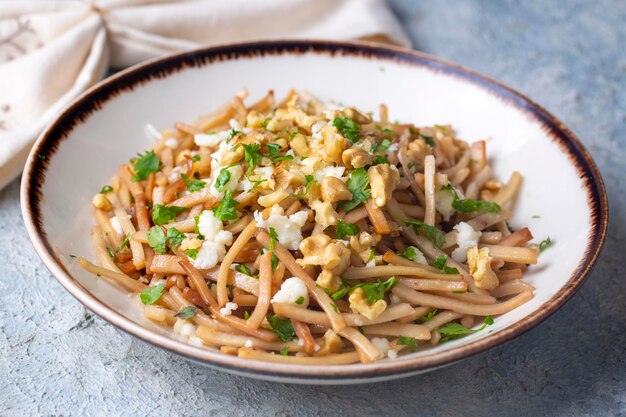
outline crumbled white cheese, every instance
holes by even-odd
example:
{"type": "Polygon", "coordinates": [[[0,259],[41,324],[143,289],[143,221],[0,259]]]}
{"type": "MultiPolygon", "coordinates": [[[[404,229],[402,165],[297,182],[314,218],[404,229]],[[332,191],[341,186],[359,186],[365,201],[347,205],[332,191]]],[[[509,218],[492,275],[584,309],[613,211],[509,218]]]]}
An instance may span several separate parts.
{"type": "Polygon", "coordinates": [[[321,139],[323,138],[321,134],[321,132],[322,128],[328,124],[326,121],[318,121],[311,126],[312,138],[317,139],[321,139]]]}
{"type": "Polygon", "coordinates": [[[247,339],[244,344],[244,347],[248,348],[252,348],[254,345],[253,341],[251,339],[247,339]]]}
{"type": "Polygon", "coordinates": [[[442,189],[440,188],[435,191],[435,203],[436,211],[440,213],[445,221],[448,221],[450,217],[455,211],[452,205],[455,198],[455,192],[458,197],[462,199],[463,195],[461,191],[454,188],[454,190],[446,189],[442,189]]]}
{"type": "Polygon", "coordinates": [[[316,343],[314,346],[314,351],[316,352],[320,350],[321,348],[321,346],[320,345],[316,343]]]}
{"type": "Polygon", "coordinates": [[[395,350],[391,349],[387,352],[387,357],[390,359],[396,359],[397,357],[397,352],[395,350]]]}
{"type": "Polygon", "coordinates": [[[337,239],[337,241],[341,243],[345,246],[348,247],[349,245],[349,241],[340,239],[337,239]]]}
{"type": "Polygon", "coordinates": [[[385,338],[381,338],[375,337],[371,339],[372,344],[380,351],[383,357],[387,357],[389,350],[390,352],[390,346],[389,341],[385,338]]]}
{"type": "Polygon", "coordinates": [[[269,229],[271,226],[276,231],[279,243],[291,250],[297,250],[303,238],[301,230],[307,220],[309,214],[305,211],[300,211],[288,216],[277,213],[271,213],[267,220],[263,220],[262,213],[255,211],[254,216],[258,227],[269,229]]]}
{"type": "Polygon", "coordinates": [[[165,142],[166,147],[173,149],[177,148],[179,144],[178,140],[174,138],[168,138],[165,142]]]}
{"type": "Polygon", "coordinates": [[[398,143],[394,143],[390,144],[387,150],[387,154],[389,155],[393,154],[397,154],[399,150],[399,146],[398,143]]]}
{"type": "Polygon", "coordinates": [[[300,346],[304,346],[305,341],[303,340],[305,339],[298,338],[297,341],[297,345],[300,346]]]}
{"type": "Polygon", "coordinates": [[[145,127],[146,132],[149,137],[155,140],[161,140],[163,137],[161,133],[158,129],[157,130],[153,124],[148,123],[145,127]]]}
{"type": "Polygon", "coordinates": [[[223,191],[221,192],[216,189],[215,183],[221,171],[215,172],[214,175],[215,178],[213,180],[210,187],[210,192],[213,196],[220,197],[228,190],[233,191],[236,189],[243,174],[243,166],[239,164],[228,167],[222,168],[228,170],[231,175],[230,180],[223,187],[223,191]]]}
{"type": "Polygon", "coordinates": [[[229,231],[223,230],[223,223],[215,217],[213,212],[209,210],[204,210],[200,215],[198,221],[198,230],[205,238],[199,251],[195,259],[189,258],[190,262],[197,268],[202,269],[208,269],[214,266],[223,259],[226,253],[225,246],[233,244],[233,234],[229,231]]]}
{"type": "Polygon", "coordinates": [[[314,171],[313,174],[314,178],[320,183],[322,182],[325,177],[332,177],[341,178],[345,171],[345,167],[341,166],[333,167],[335,166],[326,166],[314,171]]]}
{"type": "Polygon", "coordinates": [[[199,133],[194,135],[194,141],[197,146],[211,146],[209,147],[215,146],[225,141],[230,138],[230,131],[222,131],[215,133],[199,133]]]}
{"type": "Polygon", "coordinates": [[[309,303],[309,299],[307,287],[301,279],[296,277],[292,277],[283,282],[279,291],[274,296],[271,301],[274,302],[281,303],[294,304],[294,305],[306,308],[309,303]],[[297,304],[297,302],[301,297],[303,301],[301,304],[297,304]]]}
{"type": "Polygon", "coordinates": [[[424,265],[428,265],[428,263],[424,255],[417,247],[413,246],[409,246],[407,249],[411,248],[414,251],[415,255],[415,259],[413,259],[413,261],[424,265]]]}
{"type": "Polygon", "coordinates": [[[229,145],[226,141],[222,141],[219,145],[217,150],[211,154],[211,173],[219,173],[221,166],[221,162],[223,154],[229,149],[229,145]]]}
{"type": "Polygon", "coordinates": [[[362,326],[364,323],[362,319],[358,318],[358,317],[354,319],[354,324],[357,326],[362,326]]]}
{"type": "Polygon", "coordinates": [[[366,267],[374,267],[376,266],[376,262],[375,259],[373,259],[368,262],[367,261],[366,267]]]}
{"type": "Polygon", "coordinates": [[[231,302],[227,302],[225,306],[224,307],[220,309],[220,314],[224,316],[227,316],[232,314],[232,310],[233,311],[237,310],[238,306],[236,303],[231,302]]]}
{"type": "Polygon", "coordinates": [[[467,259],[467,250],[477,245],[481,235],[481,231],[475,231],[467,222],[461,222],[454,226],[454,228],[457,232],[456,241],[458,248],[454,249],[451,255],[454,260],[458,262],[465,262],[467,259]]]}
{"type": "Polygon", "coordinates": [[[190,337],[195,336],[196,326],[188,321],[183,319],[177,319],[173,327],[174,333],[178,335],[183,341],[187,342],[190,337]]]}
{"type": "Polygon", "coordinates": [[[177,166],[172,169],[172,170],[168,177],[168,181],[170,184],[175,182],[181,178],[180,174],[185,170],[185,167],[177,166]]]}
{"type": "Polygon", "coordinates": [[[394,294],[390,294],[390,304],[396,304],[401,302],[402,300],[398,296],[394,294]]]}
{"type": "Polygon", "coordinates": [[[188,344],[199,347],[203,347],[205,346],[203,340],[198,337],[194,335],[191,335],[187,341],[188,344]]]}
{"type": "Polygon", "coordinates": [[[110,222],[113,228],[117,233],[118,235],[122,236],[125,234],[124,233],[118,218],[116,217],[118,216],[114,216],[110,218],[110,222]]]}

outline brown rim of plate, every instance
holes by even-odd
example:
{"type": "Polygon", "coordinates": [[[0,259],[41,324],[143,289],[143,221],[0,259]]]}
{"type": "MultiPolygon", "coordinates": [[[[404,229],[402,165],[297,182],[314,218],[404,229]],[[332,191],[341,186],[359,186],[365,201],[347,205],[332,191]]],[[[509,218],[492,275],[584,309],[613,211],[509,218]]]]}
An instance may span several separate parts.
{"type": "Polygon", "coordinates": [[[198,49],[151,60],[120,72],[92,87],[73,102],[39,137],[29,155],[21,182],[21,208],[27,232],[38,254],[48,269],[69,292],[88,308],[117,327],[147,342],[210,366],[234,373],[245,374],[271,380],[291,379],[300,382],[363,382],[408,376],[425,370],[447,365],[504,343],[534,327],[552,314],[574,294],[593,268],[605,240],[608,224],[608,205],[606,192],[599,170],[580,140],[552,115],[527,97],[491,78],[459,65],[422,53],[402,48],[364,42],[297,40],[282,40],[242,43],[198,49]],[[540,124],[575,166],[587,195],[591,226],[584,255],[566,284],[550,299],[526,317],[505,328],[483,338],[445,351],[416,357],[407,356],[391,361],[382,361],[367,365],[316,366],[276,364],[244,359],[188,345],[135,323],[105,305],[78,283],[55,255],[44,231],[39,203],[42,197],[42,187],[49,162],[60,144],[76,126],[87,119],[110,99],[151,80],[165,77],[187,68],[202,67],[217,61],[235,60],[239,58],[273,55],[295,55],[308,53],[366,58],[424,68],[472,83],[525,113],[531,119],[540,124]]]}

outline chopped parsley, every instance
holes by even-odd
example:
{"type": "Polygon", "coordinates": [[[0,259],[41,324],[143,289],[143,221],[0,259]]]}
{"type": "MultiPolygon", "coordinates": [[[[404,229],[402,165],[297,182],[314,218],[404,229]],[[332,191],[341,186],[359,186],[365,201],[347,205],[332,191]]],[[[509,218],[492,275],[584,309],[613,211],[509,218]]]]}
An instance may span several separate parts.
{"type": "Polygon", "coordinates": [[[268,149],[269,153],[269,157],[272,162],[278,162],[284,160],[290,160],[294,158],[293,155],[279,155],[281,149],[280,145],[273,143],[272,143],[265,145],[268,149]]]}
{"type": "Polygon", "coordinates": [[[158,301],[161,297],[165,287],[165,283],[164,281],[153,287],[148,287],[140,294],[140,299],[144,305],[151,305],[158,301]]]}
{"type": "Polygon", "coordinates": [[[303,304],[304,300],[304,298],[305,297],[301,296],[296,299],[295,303],[299,305],[303,304]]]}
{"type": "Polygon", "coordinates": [[[177,229],[173,227],[167,230],[167,238],[170,244],[173,248],[177,248],[181,244],[185,237],[185,235],[177,229]]]}
{"type": "Polygon", "coordinates": [[[317,182],[314,177],[313,175],[305,175],[305,176],[306,181],[305,192],[301,194],[294,194],[291,196],[298,198],[305,198],[309,191],[311,186],[315,183],[317,182]]]}
{"type": "Polygon", "coordinates": [[[367,202],[371,195],[371,190],[368,188],[369,184],[369,179],[367,175],[367,171],[363,168],[358,168],[351,173],[349,178],[346,183],[346,185],[352,194],[352,199],[343,203],[340,208],[346,212],[347,212],[355,208],[361,204],[367,202]]]}
{"type": "Polygon", "coordinates": [[[534,218],[532,219],[538,219],[542,217],[539,215],[534,215],[530,217],[534,218]]]}
{"type": "Polygon", "coordinates": [[[112,249],[108,247],[106,248],[107,252],[112,259],[114,257],[114,253],[112,249]]]}
{"type": "Polygon", "coordinates": [[[104,194],[110,192],[114,191],[113,190],[112,186],[108,185],[106,185],[102,187],[100,191],[100,194],[104,194]]]}
{"type": "Polygon", "coordinates": [[[283,319],[277,316],[268,317],[268,321],[271,327],[273,332],[277,334],[282,342],[287,342],[295,338],[296,335],[292,324],[290,319],[283,319]]]}
{"type": "Polygon", "coordinates": [[[378,281],[374,283],[364,283],[358,284],[352,287],[353,289],[358,288],[362,288],[365,294],[368,304],[372,304],[379,300],[383,299],[385,293],[392,289],[396,285],[398,281],[395,277],[391,277],[385,281],[378,281]]]}
{"type": "Polygon", "coordinates": [[[412,246],[408,246],[410,247],[406,247],[404,252],[398,252],[397,254],[402,257],[403,257],[412,261],[415,261],[418,257],[418,249],[412,246]]]}
{"type": "Polygon", "coordinates": [[[222,221],[231,220],[235,220],[239,217],[237,211],[235,208],[239,203],[232,198],[232,191],[228,190],[224,195],[223,199],[219,203],[219,204],[212,209],[216,218],[222,221]]]}
{"type": "Polygon", "coordinates": [[[390,164],[389,160],[385,157],[381,155],[376,155],[374,158],[373,165],[386,164],[390,164]]]}
{"type": "Polygon", "coordinates": [[[247,164],[248,164],[247,175],[251,172],[254,167],[257,166],[260,161],[261,157],[260,150],[260,143],[254,143],[252,144],[241,144],[244,149],[244,158],[247,164]]]}
{"type": "Polygon", "coordinates": [[[400,336],[398,339],[397,344],[399,345],[403,345],[407,346],[412,350],[416,350],[417,348],[417,344],[415,339],[411,337],[404,336],[400,336]]]}
{"type": "Polygon", "coordinates": [[[249,276],[252,276],[252,274],[249,268],[244,264],[238,264],[240,265],[236,265],[234,269],[239,272],[249,276]]]}
{"type": "Polygon", "coordinates": [[[189,319],[193,317],[196,313],[197,312],[197,308],[193,306],[185,306],[177,312],[174,316],[183,319],[189,319]]]}
{"type": "Polygon", "coordinates": [[[199,155],[196,155],[192,156],[192,161],[195,162],[199,162],[201,160],[201,156],[199,155]]]}
{"type": "Polygon", "coordinates": [[[336,230],[337,237],[340,239],[344,239],[347,236],[352,236],[357,234],[360,230],[358,226],[359,225],[345,223],[341,220],[339,220],[338,223],[336,230]]]}
{"type": "Polygon", "coordinates": [[[186,255],[190,258],[194,260],[196,259],[199,252],[199,249],[187,249],[185,252],[186,255]]]}
{"type": "Polygon", "coordinates": [[[453,200],[452,207],[459,212],[464,213],[469,213],[478,211],[481,212],[488,212],[497,213],[501,211],[501,207],[497,203],[480,200],[466,199],[462,200],[455,196],[455,199],[453,200]]]}
{"type": "Polygon", "coordinates": [[[283,356],[288,356],[289,350],[289,348],[287,347],[285,347],[280,350],[280,354],[283,356]]]}
{"type": "Polygon", "coordinates": [[[230,132],[230,139],[231,139],[239,135],[243,135],[243,132],[237,130],[233,128],[232,128],[230,132]]]}
{"type": "MultiPolygon", "coordinates": [[[[378,152],[383,153],[387,152],[391,144],[391,143],[388,139],[384,139],[378,146],[375,142],[371,146],[371,152],[378,152]]],[[[390,129],[384,129],[389,131],[388,134],[392,133],[390,129]]]]}
{"type": "Polygon", "coordinates": [[[417,321],[419,323],[424,323],[432,318],[436,315],[438,311],[437,309],[433,309],[425,316],[418,318],[417,321]]]}
{"type": "Polygon", "coordinates": [[[438,331],[442,336],[441,343],[456,339],[460,337],[478,332],[484,329],[485,327],[494,323],[493,317],[490,315],[484,319],[484,323],[480,328],[475,330],[469,329],[464,326],[460,324],[455,322],[451,322],[439,327],[438,331]]]}
{"type": "Polygon", "coordinates": [[[231,178],[231,173],[229,169],[228,168],[224,168],[222,169],[221,169],[216,179],[215,184],[215,188],[220,192],[221,192],[225,189],[224,188],[229,182],[231,178]]]}
{"type": "Polygon", "coordinates": [[[553,244],[553,242],[550,237],[547,237],[547,238],[540,242],[538,246],[539,252],[543,252],[546,249],[553,244]]]}
{"type": "Polygon", "coordinates": [[[271,266],[273,271],[275,271],[278,266],[279,259],[278,258],[273,252],[271,258],[271,266]]]}
{"type": "Polygon", "coordinates": [[[250,314],[247,310],[245,311],[244,312],[243,318],[246,320],[248,320],[250,318],[250,314]]]}
{"type": "Polygon", "coordinates": [[[167,238],[165,234],[160,226],[153,226],[147,233],[147,240],[149,245],[156,253],[163,254],[167,254],[167,249],[166,242],[167,238]]]}
{"type": "Polygon", "coordinates": [[[118,248],[116,248],[115,253],[121,252],[123,250],[128,246],[129,240],[131,235],[132,234],[128,233],[118,248]]]}
{"type": "Polygon", "coordinates": [[[277,239],[278,239],[278,235],[274,228],[273,227],[269,227],[270,245],[270,250],[272,250],[275,248],[277,239]]]}
{"type": "Polygon", "coordinates": [[[262,128],[266,130],[267,130],[267,128],[268,124],[271,119],[271,118],[267,117],[269,118],[265,118],[261,123],[262,128]]]}
{"type": "Polygon", "coordinates": [[[133,169],[135,173],[131,180],[134,182],[145,180],[152,173],[158,171],[160,166],[160,162],[154,151],[148,151],[143,155],[139,154],[139,158],[134,161],[133,165],[133,169]]]}
{"type": "Polygon", "coordinates": [[[439,255],[441,256],[437,256],[433,264],[433,266],[441,270],[445,274],[458,274],[459,272],[457,268],[452,267],[448,267],[446,264],[448,257],[447,255],[439,255]]]}
{"type": "Polygon", "coordinates": [[[163,225],[175,220],[177,215],[187,210],[188,209],[184,207],[174,206],[165,206],[161,204],[157,204],[152,211],[152,219],[155,225],[163,225]]]}
{"type": "Polygon", "coordinates": [[[353,120],[346,117],[340,117],[332,120],[332,125],[347,139],[353,144],[357,142],[360,131],[359,125],[353,120]]]}
{"type": "Polygon", "coordinates": [[[422,230],[426,236],[431,242],[435,247],[441,248],[445,243],[445,236],[441,230],[433,226],[428,225],[422,222],[418,221],[407,220],[404,224],[412,226],[417,231],[422,230]]]}
{"type": "Polygon", "coordinates": [[[182,173],[180,175],[184,182],[189,192],[194,192],[198,191],[202,189],[206,186],[207,183],[203,181],[196,179],[190,179],[186,174],[182,173]]]}

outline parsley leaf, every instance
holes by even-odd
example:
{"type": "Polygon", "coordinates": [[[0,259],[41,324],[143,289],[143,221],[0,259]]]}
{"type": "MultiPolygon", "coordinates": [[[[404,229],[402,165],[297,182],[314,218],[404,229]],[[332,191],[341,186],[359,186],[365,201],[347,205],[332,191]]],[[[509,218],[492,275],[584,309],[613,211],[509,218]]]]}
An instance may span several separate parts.
{"type": "Polygon", "coordinates": [[[177,229],[173,227],[167,230],[167,238],[170,244],[173,248],[177,248],[181,244],[185,237],[185,235],[177,229]]]}
{"type": "Polygon", "coordinates": [[[273,227],[269,227],[270,245],[270,250],[272,250],[275,248],[276,242],[278,238],[278,234],[277,233],[273,227]]]}
{"type": "Polygon", "coordinates": [[[260,143],[254,143],[252,144],[241,144],[244,148],[244,158],[248,166],[247,173],[250,173],[252,170],[260,161],[261,156],[260,151],[260,143]]]}
{"type": "Polygon", "coordinates": [[[198,191],[202,189],[206,186],[207,182],[201,181],[197,179],[190,179],[186,174],[182,173],[180,175],[184,182],[189,192],[194,192],[198,191]]]}
{"type": "Polygon", "coordinates": [[[252,274],[249,268],[244,264],[238,264],[240,265],[236,265],[234,269],[239,272],[249,276],[252,276],[252,274]]]}
{"type": "Polygon", "coordinates": [[[492,316],[490,315],[484,319],[484,323],[480,328],[475,330],[469,329],[464,326],[460,324],[455,322],[451,322],[439,327],[438,331],[442,336],[441,341],[442,343],[447,341],[456,339],[462,336],[475,333],[480,331],[484,329],[487,325],[492,325],[494,321],[492,316]]]}
{"type": "Polygon", "coordinates": [[[128,245],[130,237],[131,236],[130,233],[128,233],[118,248],[115,249],[115,253],[117,253],[125,249],[128,245]]]}
{"type": "Polygon", "coordinates": [[[469,213],[478,211],[483,212],[490,212],[497,213],[501,211],[501,207],[497,203],[480,200],[466,199],[461,200],[456,197],[453,201],[452,206],[454,209],[462,213],[469,213]]]}
{"type": "Polygon", "coordinates": [[[356,143],[358,140],[358,136],[360,132],[359,125],[351,119],[344,117],[340,117],[332,120],[332,125],[346,138],[352,143],[356,143]]]}
{"type": "Polygon", "coordinates": [[[112,186],[108,185],[106,185],[102,187],[100,191],[100,194],[104,194],[113,191],[113,190],[112,186]]]}
{"type": "Polygon", "coordinates": [[[448,257],[447,255],[439,255],[441,256],[437,256],[433,264],[433,266],[439,269],[441,269],[444,274],[458,274],[459,272],[457,268],[452,267],[448,267],[446,264],[448,257]]]}
{"type": "Polygon", "coordinates": [[[390,164],[389,160],[385,157],[381,155],[376,155],[373,162],[373,165],[386,164],[390,164]]]}
{"type": "Polygon", "coordinates": [[[187,210],[187,207],[171,206],[165,206],[161,204],[157,204],[152,211],[152,219],[155,225],[163,225],[175,220],[177,215],[187,210]]]}
{"type": "Polygon", "coordinates": [[[246,310],[245,312],[244,310],[244,314],[243,316],[244,320],[248,320],[250,317],[250,313],[246,310]]]}
{"type": "Polygon", "coordinates": [[[144,305],[149,305],[153,304],[158,301],[161,297],[165,287],[165,283],[164,281],[153,287],[148,287],[140,294],[140,299],[144,305]]]}
{"type": "Polygon", "coordinates": [[[277,256],[273,253],[272,252],[271,266],[273,271],[275,271],[278,265],[279,260],[277,256]]]}
{"type": "Polygon", "coordinates": [[[230,132],[230,139],[231,139],[239,135],[241,135],[244,133],[242,132],[237,130],[233,128],[232,128],[230,132]]]}
{"type": "Polygon", "coordinates": [[[398,339],[397,344],[399,345],[403,345],[407,346],[412,350],[418,349],[417,348],[417,344],[415,339],[411,337],[404,336],[400,336],[398,339]]]}
{"type": "Polygon", "coordinates": [[[228,168],[225,168],[221,169],[219,174],[215,182],[215,188],[220,192],[222,192],[224,188],[231,178],[231,173],[229,169],[228,168]]]}
{"type": "Polygon", "coordinates": [[[289,348],[287,347],[285,347],[280,350],[280,354],[283,356],[288,356],[289,350],[289,348]]]}
{"type": "Polygon", "coordinates": [[[173,316],[183,319],[189,319],[193,317],[196,313],[197,312],[197,308],[193,306],[186,306],[181,309],[173,316]]]}
{"type": "Polygon", "coordinates": [[[404,252],[398,252],[398,255],[403,257],[412,261],[415,261],[418,257],[417,247],[409,246],[407,247],[406,247],[404,252]]]}
{"type": "Polygon", "coordinates": [[[379,145],[375,143],[372,143],[371,148],[371,152],[378,152],[383,153],[387,152],[391,144],[391,143],[388,139],[384,139],[379,145]]]}
{"type": "Polygon", "coordinates": [[[436,315],[438,311],[437,309],[434,309],[430,311],[426,316],[418,318],[417,321],[417,322],[422,323],[424,323],[432,318],[436,315]]]}
{"type": "Polygon", "coordinates": [[[337,237],[340,239],[344,239],[347,236],[352,236],[357,234],[360,230],[358,226],[359,225],[345,223],[341,220],[339,220],[338,223],[336,230],[337,237]]]}
{"type": "Polygon", "coordinates": [[[281,146],[278,144],[274,143],[270,143],[266,145],[266,146],[269,152],[269,157],[271,158],[278,155],[281,149],[281,146]]]}
{"type": "Polygon", "coordinates": [[[133,169],[135,173],[131,180],[134,182],[140,181],[145,179],[152,173],[158,171],[160,166],[160,162],[154,151],[148,151],[143,155],[139,154],[139,158],[133,163],[133,169]]]}
{"type": "Polygon", "coordinates": [[[369,183],[369,179],[367,175],[367,171],[363,168],[358,168],[351,173],[349,178],[346,183],[346,185],[352,194],[352,200],[344,202],[341,207],[346,213],[361,204],[367,202],[371,195],[371,191],[368,187],[369,183]]]}
{"type": "Polygon", "coordinates": [[[192,161],[195,162],[199,162],[201,160],[201,156],[199,155],[195,155],[192,157],[192,161]]]}
{"type": "Polygon", "coordinates": [[[239,203],[232,198],[232,190],[227,190],[223,198],[216,207],[212,209],[216,218],[222,221],[231,220],[235,220],[239,217],[237,211],[235,208],[239,203]]]}
{"type": "Polygon", "coordinates": [[[407,220],[404,224],[412,226],[417,231],[422,230],[426,236],[436,247],[441,248],[445,243],[445,236],[441,230],[433,226],[428,225],[422,222],[418,221],[407,220]]]}
{"type": "Polygon", "coordinates": [[[267,319],[272,329],[272,331],[278,335],[281,341],[287,342],[295,338],[296,335],[292,324],[290,319],[282,319],[277,316],[273,316],[267,319]]]}
{"type": "Polygon", "coordinates": [[[147,240],[150,247],[157,253],[162,254],[166,254],[167,252],[166,240],[167,238],[161,227],[157,226],[153,226],[147,233],[147,240]]]}
{"type": "Polygon", "coordinates": [[[396,285],[398,281],[395,277],[391,277],[385,281],[378,281],[374,283],[363,283],[355,285],[353,288],[362,288],[365,294],[368,304],[372,304],[379,300],[383,298],[385,293],[390,290],[396,285]]]}
{"type": "Polygon", "coordinates": [[[268,118],[266,118],[262,121],[261,125],[263,129],[267,130],[267,126],[270,120],[271,120],[268,116],[268,118]]]}
{"type": "Polygon", "coordinates": [[[295,303],[299,305],[303,304],[304,300],[304,298],[305,297],[301,296],[296,299],[295,303]]]}
{"type": "Polygon", "coordinates": [[[305,188],[305,192],[301,194],[294,194],[291,196],[298,198],[305,198],[309,191],[311,186],[315,183],[317,182],[314,177],[313,175],[305,175],[305,178],[307,182],[305,188]]]}
{"type": "Polygon", "coordinates": [[[546,239],[539,243],[538,248],[540,253],[541,252],[542,252],[550,246],[551,246],[553,242],[550,237],[547,237],[546,239]]]}
{"type": "Polygon", "coordinates": [[[187,249],[185,252],[186,255],[190,258],[194,260],[196,259],[199,252],[199,249],[187,249]]]}

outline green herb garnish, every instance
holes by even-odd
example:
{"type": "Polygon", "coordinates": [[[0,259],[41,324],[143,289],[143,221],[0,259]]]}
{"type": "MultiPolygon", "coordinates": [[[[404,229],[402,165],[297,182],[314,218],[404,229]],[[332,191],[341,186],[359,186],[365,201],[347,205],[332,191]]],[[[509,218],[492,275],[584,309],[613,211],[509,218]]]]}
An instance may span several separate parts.
{"type": "Polygon", "coordinates": [[[231,177],[231,173],[229,169],[227,168],[223,168],[218,175],[215,182],[215,188],[220,192],[222,192],[227,183],[230,181],[231,177]]]}
{"type": "Polygon", "coordinates": [[[104,194],[110,192],[114,191],[113,190],[112,186],[108,185],[106,185],[102,187],[100,191],[100,194],[104,194]]]}
{"type": "Polygon", "coordinates": [[[244,158],[247,164],[248,164],[247,175],[251,172],[254,167],[257,166],[260,161],[261,157],[260,150],[260,143],[254,143],[252,144],[241,144],[244,148],[244,158]]]}
{"type": "Polygon", "coordinates": [[[337,237],[340,239],[344,239],[347,236],[352,236],[357,234],[360,230],[358,226],[359,225],[345,223],[341,220],[339,220],[338,223],[336,230],[337,237]]]}
{"type": "Polygon", "coordinates": [[[283,319],[277,316],[268,317],[268,321],[272,329],[272,331],[278,335],[281,341],[287,342],[295,338],[296,335],[292,324],[290,319],[283,319]]]}
{"type": "Polygon", "coordinates": [[[404,224],[412,226],[417,231],[422,230],[426,236],[436,247],[441,248],[445,243],[445,236],[441,230],[433,226],[428,225],[422,222],[418,221],[407,220],[404,224]]]}
{"type": "Polygon", "coordinates": [[[161,204],[157,204],[152,211],[152,219],[155,225],[163,225],[168,223],[176,219],[177,215],[187,210],[187,207],[171,206],[165,206],[161,204]]]}
{"type": "Polygon", "coordinates": [[[436,315],[438,310],[436,309],[434,309],[430,311],[426,316],[418,318],[417,321],[419,323],[423,323],[429,320],[436,315]]]}
{"type": "Polygon", "coordinates": [[[152,173],[158,171],[160,166],[160,162],[156,155],[153,151],[148,151],[143,155],[139,154],[139,158],[134,161],[133,165],[133,169],[135,173],[131,180],[134,182],[144,180],[152,173]]]}
{"type": "Polygon", "coordinates": [[[358,140],[358,136],[360,132],[359,125],[354,121],[346,117],[340,117],[332,120],[332,125],[346,138],[352,143],[356,143],[358,140]]]}
{"type": "Polygon", "coordinates": [[[311,186],[315,183],[317,182],[314,177],[313,175],[305,175],[305,178],[307,182],[305,188],[305,192],[301,194],[294,194],[291,196],[298,198],[305,198],[309,191],[311,186]]]}
{"type": "Polygon", "coordinates": [[[239,217],[237,211],[235,208],[239,203],[232,198],[232,191],[228,189],[225,193],[223,198],[216,207],[212,209],[216,218],[222,221],[231,220],[235,220],[239,217]]]}
{"type": "Polygon", "coordinates": [[[274,228],[273,227],[269,227],[270,245],[270,250],[272,250],[275,248],[277,239],[278,239],[278,235],[274,228]]]}
{"type": "Polygon", "coordinates": [[[189,319],[193,317],[196,313],[197,311],[197,307],[191,306],[186,306],[181,309],[173,316],[183,319],[189,319]]]}
{"type": "Polygon", "coordinates": [[[412,350],[416,350],[417,348],[417,344],[415,339],[411,337],[401,336],[398,339],[397,344],[399,345],[403,345],[407,346],[412,350]]]}
{"type": "Polygon", "coordinates": [[[184,182],[189,192],[194,192],[198,191],[202,189],[206,186],[207,182],[196,179],[190,179],[186,174],[182,173],[180,175],[184,182]]]}
{"type": "Polygon", "coordinates": [[[144,305],[151,305],[158,301],[161,297],[165,287],[165,282],[161,282],[153,287],[147,287],[140,295],[140,299],[144,305]]]}
{"type": "Polygon", "coordinates": [[[130,237],[131,235],[132,234],[128,233],[118,248],[116,248],[115,253],[121,252],[123,250],[128,246],[130,237]]]}
{"type": "Polygon", "coordinates": [[[161,254],[167,254],[167,249],[166,242],[167,238],[165,234],[160,226],[153,226],[147,233],[147,240],[149,245],[156,253],[161,254]]]}
{"type": "Polygon", "coordinates": [[[438,328],[439,333],[443,336],[440,342],[442,343],[447,341],[456,339],[460,337],[478,332],[484,329],[487,325],[492,325],[494,321],[492,316],[490,315],[485,318],[483,325],[480,328],[475,330],[469,329],[459,323],[453,322],[448,323],[438,328]]]}
{"type": "Polygon", "coordinates": [[[546,249],[553,244],[553,242],[550,237],[547,237],[546,239],[540,242],[538,246],[539,252],[543,252],[546,249]]]}
{"type": "Polygon", "coordinates": [[[448,267],[446,264],[448,257],[447,255],[439,255],[441,256],[437,256],[433,264],[433,266],[441,270],[445,274],[458,274],[459,272],[457,268],[452,267],[448,267]]]}
{"type": "Polygon", "coordinates": [[[190,258],[194,260],[196,259],[199,252],[199,249],[187,249],[185,252],[186,255],[190,258]]]}
{"type": "Polygon", "coordinates": [[[369,179],[367,175],[367,171],[363,168],[358,168],[351,173],[349,178],[346,183],[346,185],[352,194],[352,199],[343,203],[340,208],[346,212],[347,212],[355,208],[361,204],[367,202],[371,195],[371,190],[368,188],[369,184],[369,179]]]}

